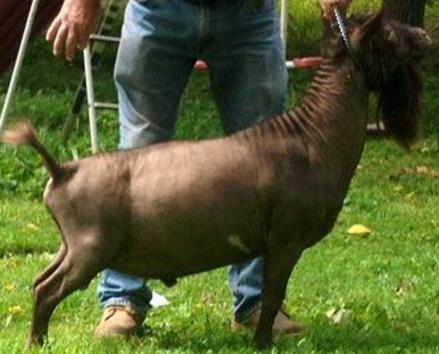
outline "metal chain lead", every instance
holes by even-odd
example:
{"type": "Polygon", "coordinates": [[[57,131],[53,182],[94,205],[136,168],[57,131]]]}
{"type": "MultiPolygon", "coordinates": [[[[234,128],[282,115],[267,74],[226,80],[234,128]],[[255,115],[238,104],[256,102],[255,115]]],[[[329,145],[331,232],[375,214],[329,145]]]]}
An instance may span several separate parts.
{"type": "Polygon", "coordinates": [[[346,29],[346,28],[339,10],[337,6],[334,6],[333,9],[337,23],[338,26],[343,40],[346,46],[351,53],[353,52],[346,29]]]}

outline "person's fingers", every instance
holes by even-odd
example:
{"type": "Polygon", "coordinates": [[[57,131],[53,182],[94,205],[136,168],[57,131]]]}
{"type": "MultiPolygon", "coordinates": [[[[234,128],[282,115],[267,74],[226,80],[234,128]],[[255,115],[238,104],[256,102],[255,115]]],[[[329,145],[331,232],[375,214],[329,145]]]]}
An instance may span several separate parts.
{"type": "Polygon", "coordinates": [[[87,46],[90,33],[97,27],[97,21],[100,9],[98,0],[77,1],[75,0],[65,0],[60,12],[50,26],[46,34],[46,39],[53,44],[53,54],[57,56],[64,54],[68,60],[73,60],[75,53],[77,47],[84,48],[87,46]]]}
{"type": "Polygon", "coordinates": [[[53,53],[55,56],[59,56],[60,54],[64,52],[66,38],[68,34],[68,28],[66,25],[62,24],[59,29],[53,44],[53,53]]]}
{"type": "Polygon", "coordinates": [[[333,11],[334,7],[337,7],[340,11],[345,12],[349,6],[352,1],[353,0],[321,0],[321,4],[323,12],[324,17],[328,19],[330,19],[334,17],[334,15],[333,11]]]}
{"type": "Polygon", "coordinates": [[[68,61],[72,61],[74,59],[77,45],[78,32],[75,26],[74,26],[69,29],[66,39],[65,50],[65,54],[66,58],[68,61]]]}
{"type": "Polygon", "coordinates": [[[58,18],[54,19],[46,33],[46,40],[52,43],[53,43],[59,28],[61,24],[61,20],[57,17],[58,18]]]}
{"type": "Polygon", "coordinates": [[[335,5],[340,7],[345,10],[347,9],[352,1],[350,0],[337,0],[339,1],[334,1],[334,3],[335,5]]]}
{"type": "Polygon", "coordinates": [[[82,50],[83,50],[87,47],[89,40],[89,36],[88,32],[84,32],[84,31],[80,33],[78,39],[78,47],[82,50]]]}
{"type": "Polygon", "coordinates": [[[333,5],[336,0],[321,0],[320,2],[322,11],[325,18],[330,18],[331,16],[331,10],[333,5]]]}
{"type": "Polygon", "coordinates": [[[88,37],[85,35],[83,35],[78,38],[78,48],[82,50],[83,50],[87,47],[88,41],[88,37]]]}
{"type": "Polygon", "coordinates": [[[88,36],[83,33],[79,36],[78,41],[78,48],[82,50],[83,50],[87,47],[88,41],[88,36]]]}

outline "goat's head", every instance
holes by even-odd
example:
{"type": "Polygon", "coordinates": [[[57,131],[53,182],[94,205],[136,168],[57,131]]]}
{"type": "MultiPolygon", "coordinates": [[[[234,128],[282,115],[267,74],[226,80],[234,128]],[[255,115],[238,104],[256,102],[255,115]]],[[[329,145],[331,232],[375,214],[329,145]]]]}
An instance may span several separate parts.
{"type": "Polygon", "coordinates": [[[350,36],[354,50],[359,61],[366,71],[367,77],[373,89],[379,89],[379,86],[386,83],[389,75],[391,76],[396,69],[402,65],[413,62],[419,61],[423,56],[428,48],[431,44],[431,39],[423,29],[409,26],[393,20],[385,18],[381,12],[376,15],[354,17],[350,20],[351,30],[350,36]]]}
{"type": "Polygon", "coordinates": [[[409,148],[415,139],[417,134],[421,110],[420,105],[420,98],[422,91],[422,77],[419,62],[431,44],[431,39],[423,29],[409,26],[383,17],[382,12],[377,15],[353,19],[354,25],[350,34],[354,56],[364,76],[366,84],[370,90],[378,94],[378,102],[379,116],[383,121],[386,129],[403,146],[409,148]]]}
{"type": "Polygon", "coordinates": [[[352,57],[357,67],[362,73],[366,84],[370,91],[375,92],[378,97],[379,118],[383,120],[386,130],[402,145],[408,148],[415,139],[418,131],[420,112],[420,99],[422,91],[422,77],[419,62],[431,44],[431,39],[423,29],[409,26],[386,18],[380,13],[376,15],[354,16],[348,20],[348,28],[352,51],[350,55],[339,34],[329,40],[325,49],[327,55],[337,61],[352,57]]]}

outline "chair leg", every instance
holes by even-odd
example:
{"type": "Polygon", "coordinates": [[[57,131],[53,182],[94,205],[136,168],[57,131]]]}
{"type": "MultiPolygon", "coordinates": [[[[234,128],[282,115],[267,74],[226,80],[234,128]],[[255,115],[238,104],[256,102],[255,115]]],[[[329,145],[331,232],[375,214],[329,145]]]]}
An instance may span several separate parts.
{"type": "Polygon", "coordinates": [[[97,153],[99,149],[98,147],[97,124],[96,115],[95,100],[93,79],[92,72],[91,54],[90,45],[89,45],[83,50],[84,60],[84,65],[86,86],[88,106],[88,110],[90,131],[92,151],[93,153],[97,153]]]}
{"type": "Polygon", "coordinates": [[[40,0],[33,0],[31,6],[20,45],[19,50],[8,89],[4,104],[2,110],[0,118],[0,133],[6,121],[6,119],[12,100],[17,84],[27,46],[32,32],[32,29],[39,5],[40,0]]]}

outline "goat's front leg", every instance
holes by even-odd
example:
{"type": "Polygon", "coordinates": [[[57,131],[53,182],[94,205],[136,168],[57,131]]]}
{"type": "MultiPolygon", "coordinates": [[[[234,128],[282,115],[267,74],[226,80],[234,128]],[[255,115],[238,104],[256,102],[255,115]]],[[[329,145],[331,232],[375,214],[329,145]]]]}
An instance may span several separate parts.
{"type": "Polygon", "coordinates": [[[263,276],[264,284],[262,296],[262,303],[261,314],[255,335],[255,341],[258,348],[263,349],[269,347],[272,343],[272,336],[274,320],[280,308],[285,297],[285,293],[289,278],[295,265],[300,257],[302,250],[279,246],[275,246],[269,249],[264,259],[264,274],[263,276]]]}

